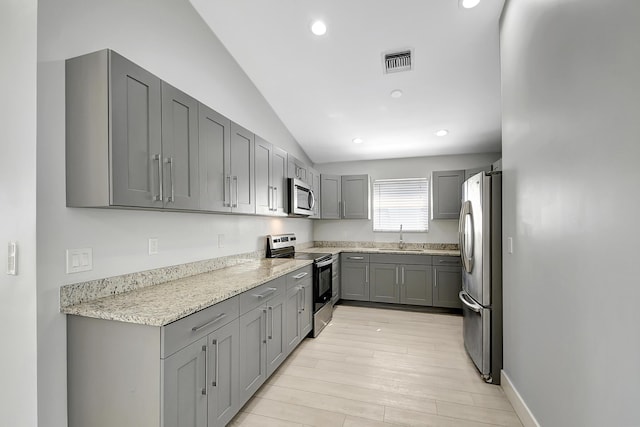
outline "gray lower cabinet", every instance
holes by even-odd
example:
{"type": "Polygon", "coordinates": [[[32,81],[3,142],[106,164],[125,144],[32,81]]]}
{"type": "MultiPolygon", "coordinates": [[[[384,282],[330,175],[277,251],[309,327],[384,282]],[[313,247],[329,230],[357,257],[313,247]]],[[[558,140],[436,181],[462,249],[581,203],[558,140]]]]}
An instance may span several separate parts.
{"type": "Polygon", "coordinates": [[[285,332],[286,354],[290,354],[295,348],[312,330],[313,303],[312,288],[312,267],[309,266],[289,274],[286,279],[287,285],[285,311],[286,309],[285,332]]]}
{"type": "Polygon", "coordinates": [[[462,191],[462,187],[465,177],[465,170],[454,170],[452,171],[433,171],[431,177],[431,220],[444,219],[458,219],[461,207],[462,191]]]}
{"type": "Polygon", "coordinates": [[[343,253],[341,256],[341,298],[347,300],[370,301],[369,266],[369,255],[356,253],[343,253]]]}
{"type": "Polygon", "coordinates": [[[199,204],[198,124],[198,105],[196,100],[163,82],[157,77],[113,51],[107,49],[66,60],[66,169],[67,207],[121,207],[197,209],[199,204]]]}
{"type": "Polygon", "coordinates": [[[331,175],[321,174],[321,184],[320,188],[321,198],[321,219],[340,219],[342,215],[341,206],[341,176],[337,175],[331,175]]]}
{"type": "Polygon", "coordinates": [[[461,290],[462,280],[461,262],[459,257],[450,257],[440,256],[434,257],[433,276],[433,305],[437,307],[462,308],[458,295],[461,290]]]}
{"type": "Polygon", "coordinates": [[[255,185],[256,213],[264,215],[287,216],[287,211],[286,198],[287,192],[286,188],[287,166],[287,153],[281,149],[268,142],[256,135],[255,152],[255,185]]]}
{"type": "Polygon", "coordinates": [[[411,305],[432,306],[432,267],[425,265],[401,265],[402,284],[400,298],[400,303],[411,305]]]}
{"type": "Polygon", "coordinates": [[[432,288],[431,257],[422,255],[375,254],[370,256],[371,282],[370,301],[428,306],[432,305],[432,288]]]}
{"type": "Polygon", "coordinates": [[[399,270],[399,266],[395,264],[370,263],[371,274],[370,295],[370,301],[377,302],[396,303],[400,303],[400,291],[399,270]]]}

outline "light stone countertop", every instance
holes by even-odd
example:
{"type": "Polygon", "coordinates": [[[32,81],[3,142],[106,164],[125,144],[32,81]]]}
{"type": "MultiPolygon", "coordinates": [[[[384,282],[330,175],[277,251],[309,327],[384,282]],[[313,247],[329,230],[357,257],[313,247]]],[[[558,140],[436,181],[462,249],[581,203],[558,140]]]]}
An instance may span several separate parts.
{"type": "Polygon", "coordinates": [[[163,326],[220,302],[305,266],[310,265],[313,261],[286,259],[260,259],[168,282],[98,299],[80,304],[64,307],[60,310],[66,314],[154,326],[163,326]]]}
{"type": "Polygon", "coordinates": [[[332,255],[344,252],[375,254],[393,254],[412,255],[410,254],[421,255],[448,256],[460,257],[460,250],[430,249],[401,250],[390,248],[355,247],[311,247],[313,248],[300,249],[299,252],[320,253],[331,253],[332,255]]]}

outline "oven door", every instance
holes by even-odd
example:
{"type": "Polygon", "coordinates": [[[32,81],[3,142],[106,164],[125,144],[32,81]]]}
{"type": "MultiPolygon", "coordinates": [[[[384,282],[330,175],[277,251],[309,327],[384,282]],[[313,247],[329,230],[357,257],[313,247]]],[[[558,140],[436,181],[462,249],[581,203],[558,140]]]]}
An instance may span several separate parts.
{"type": "Polygon", "coordinates": [[[332,260],[330,257],[328,260],[314,263],[314,278],[313,282],[314,294],[314,312],[317,311],[330,301],[332,294],[332,260]]]}

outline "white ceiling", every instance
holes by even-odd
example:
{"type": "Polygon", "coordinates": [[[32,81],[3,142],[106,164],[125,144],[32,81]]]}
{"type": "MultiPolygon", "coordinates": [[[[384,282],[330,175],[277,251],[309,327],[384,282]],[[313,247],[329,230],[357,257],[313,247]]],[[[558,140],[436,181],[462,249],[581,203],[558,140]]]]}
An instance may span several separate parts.
{"type": "Polygon", "coordinates": [[[462,9],[456,0],[191,0],[192,4],[254,83],[314,163],[357,160],[470,153],[499,152],[501,137],[499,42],[498,20],[505,0],[484,0],[475,9],[462,9]],[[384,75],[382,53],[403,48],[413,48],[414,66],[412,71],[384,75]],[[328,30],[325,36],[319,37],[310,33],[310,24],[317,19],[325,20],[328,30]],[[395,89],[403,90],[403,97],[392,99],[389,93],[395,89]],[[447,137],[438,137],[433,134],[443,128],[451,131],[447,137]],[[362,145],[351,142],[354,137],[364,138],[362,145]]]}

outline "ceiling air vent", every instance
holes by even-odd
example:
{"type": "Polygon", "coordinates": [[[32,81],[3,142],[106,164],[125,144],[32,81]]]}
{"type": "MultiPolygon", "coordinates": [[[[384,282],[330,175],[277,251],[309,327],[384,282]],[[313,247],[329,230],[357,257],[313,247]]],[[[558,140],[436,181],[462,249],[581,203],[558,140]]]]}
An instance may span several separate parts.
{"type": "Polygon", "coordinates": [[[384,70],[385,74],[399,72],[408,71],[412,69],[412,50],[402,50],[404,51],[399,51],[387,53],[383,54],[384,70]]]}

